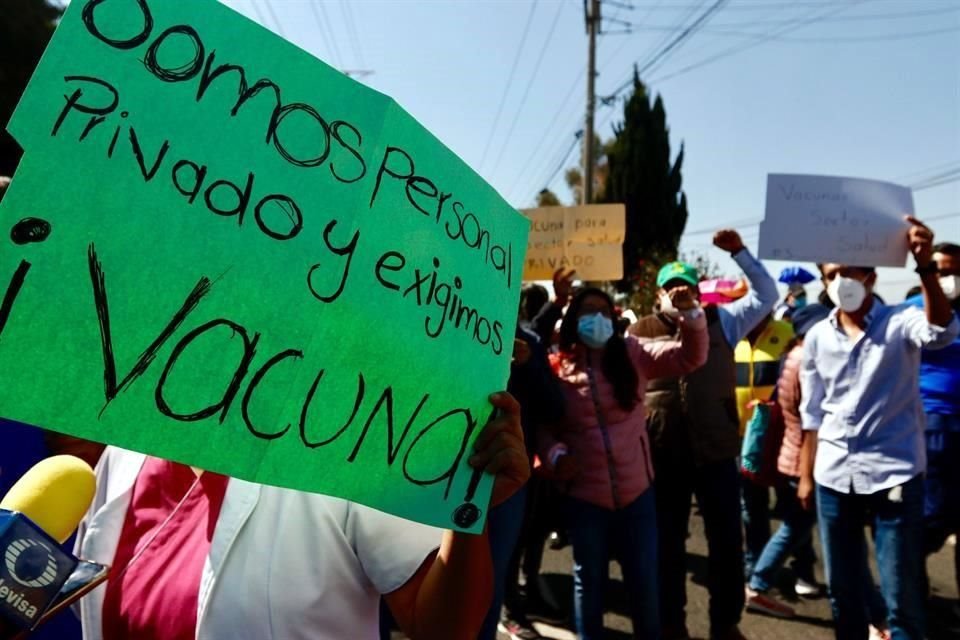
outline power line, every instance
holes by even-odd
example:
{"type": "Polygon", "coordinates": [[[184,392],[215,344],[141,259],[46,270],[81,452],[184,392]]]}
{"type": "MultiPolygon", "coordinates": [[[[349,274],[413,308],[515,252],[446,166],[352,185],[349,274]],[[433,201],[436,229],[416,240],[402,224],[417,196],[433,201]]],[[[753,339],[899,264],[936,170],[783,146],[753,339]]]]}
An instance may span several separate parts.
{"type": "Polygon", "coordinates": [[[519,42],[518,46],[498,108],[478,166],[478,170],[482,170],[486,158],[497,129],[506,101],[511,86],[520,60],[522,51],[526,42],[529,31],[532,24],[538,0],[534,0],[531,5],[529,14],[519,42]]]}
{"type": "Polygon", "coordinates": [[[897,178],[895,178],[891,181],[898,183],[905,182],[912,180],[916,181],[926,174],[935,171],[941,171],[948,168],[960,167],[960,160],[950,160],[950,161],[903,175],[897,178]]]}
{"type": "MultiPolygon", "coordinates": [[[[855,42],[890,41],[912,39],[960,31],[960,26],[921,31],[885,33],[866,36],[840,36],[806,37],[772,36],[766,34],[753,32],[720,30],[716,28],[704,29],[703,33],[715,36],[728,37],[740,37],[779,41],[783,42],[840,44],[855,42]]],[[[652,26],[647,29],[657,29],[652,26]]]]}
{"type": "MultiPolygon", "coordinates": [[[[727,0],[716,0],[713,4],[704,11],[696,20],[677,36],[663,49],[636,72],[639,75],[643,74],[661,60],[666,58],[675,48],[679,46],[701,28],[710,17],[714,14],[725,4],[727,0]]],[[[619,89],[616,93],[620,93],[619,89]]]]}
{"type": "MultiPolygon", "coordinates": [[[[722,223],[723,227],[732,228],[750,227],[758,225],[763,221],[752,218],[746,218],[722,223]]],[[[721,227],[715,226],[710,227],[705,227],[691,231],[684,231],[683,236],[691,236],[714,233],[721,227]]]]}
{"type": "Polygon", "coordinates": [[[760,37],[752,42],[727,48],[714,55],[684,67],[678,70],[655,79],[654,82],[663,82],[721,59],[741,52],[747,49],[752,48],[778,36],[825,19],[854,5],[852,4],[834,8],[829,11],[803,19],[799,18],[788,26],[760,37]]]}
{"type": "Polygon", "coordinates": [[[683,30],[686,22],[696,14],[697,10],[701,8],[706,0],[702,0],[699,4],[693,6],[675,23],[675,27],[663,35],[652,47],[648,48],[635,64],[634,67],[644,64],[649,60],[668,43],[671,37],[683,30]],[[640,60],[644,61],[642,64],[640,60]]]}
{"type": "MultiPolygon", "coordinates": [[[[728,7],[728,11],[781,11],[785,9],[804,8],[810,8],[817,9],[831,7],[836,7],[838,3],[835,1],[828,1],[807,2],[797,1],[798,2],[789,1],[778,3],[773,3],[751,4],[743,2],[739,2],[728,7]]],[[[692,8],[695,9],[702,5],[692,4],[676,4],[672,2],[666,6],[658,7],[661,11],[680,10],[692,8]]],[[[642,5],[634,5],[638,8],[643,8],[642,5]]]]}
{"type": "Polygon", "coordinates": [[[264,3],[268,13],[277,29],[277,31],[282,37],[286,38],[286,35],[281,23],[276,14],[272,5],[269,1],[265,1],[264,3]]]}
{"type": "Polygon", "coordinates": [[[556,31],[556,26],[566,4],[564,3],[558,3],[556,12],[554,18],[535,64],[531,73],[530,80],[526,85],[525,89],[519,104],[514,112],[514,116],[498,155],[494,163],[494,172],[498,169],[499,165],[508,146],[523,108],[527,100],[548,47],[556,31]]]}
{"type": "MultiPolygon", "coordinates": [[[[960,5],[955,7],[918,11],[891,13],[839,16],[831,18],[828,23],[870,21],[890,19],[905,19],[960,12],[960,5]]],[[[784,26],[790,23],[790,20],[753,20],[745,22],[728,22],[713,25],[712,29],[734,29],[759,26],[784,26]]],[[[630,24],[633,28],[647,30],[670,30],[675,28],[668,25],[647,25],[640,22],[630,24]]],[[[733,8],[737,5],[731,5],[728,10],[733,8]]]]}
{"type": "Polygon", "coordinates": [[[257,20],[262,26],[267,27],[267,20],[265,16],[255,0],[249,0],[249,3],[252,7],[257,17],[257,20]]]}
{"type": "Polygon", "coordinates": [[[344,69],[343,61],[336,41],[334,37],[335,32],[330,21],[324,4],[318,0],[312,0],[309,4],[313,17],[317,25],[321,32],[321,36],[325,41],[329,43],[328,49],[332,54],[333,60],[338,69],[344,69]],[[323,17],[321,19],[321,12],[323,17]]]}
{"type": "Polygon", "coordinates": [[[534,160],[539,154],[541,148],[551,134],[555,131],[554,126],[564,111],[565,107],[576,90],[584,74],[582,67],[579,74],[578,74],[554,115],[547,125],[542,136],[534,147],[532,152],[515,179],[508,192],[513,193],[534,162],[534,160]]]}
{"type": "Polygon", "coordinates": [[[960,181],[960,170],[937,180],[932,180],[910,187],[914,191],[920,191],[949,184],[960,181]]]}
{"type": "Polygon", "coordinates": [[[348,0],[341,0],[340,5],[344,20],[347,26],[348,38],[352,50],[360,68],[367,68],[362,53],[362,48],[356,27],[352,6],[348,0]]]}
{"type": "Polygon", "coordinates": [[[572,143],[566,152],[562,157],[561,161],[557,164],[556,168],[544,183],[544,188],[547,188],[554,180],[567,163],[569,157],[576,148],[582,136],[582,131],[578,131],[575,135],[572,143]]]}

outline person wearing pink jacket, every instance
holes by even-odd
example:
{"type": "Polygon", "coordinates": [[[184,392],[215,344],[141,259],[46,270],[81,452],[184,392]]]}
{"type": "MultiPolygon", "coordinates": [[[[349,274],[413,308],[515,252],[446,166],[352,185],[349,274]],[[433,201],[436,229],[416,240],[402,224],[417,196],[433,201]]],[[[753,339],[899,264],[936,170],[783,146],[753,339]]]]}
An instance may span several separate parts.
{"type": "Polygon", "coordinates": [[[574,556],[574,607],[578,636],[584,640],[603,638],[602,599],[611,552],[619,559],[630,598],[634,637],[652,640],[660,637],[657,574],[657,535],[652,467],[643,398],[648,379],[686,374],[706,362],[708,343],[705,317],[689,287],[679,287],[668,292],[679,313],[680,341],[646,342],[633,336],[616,336],[613,327],[613,301],[605,292],[594,288],[582,289],[573,299],[560,328],[561,359],[558,374],[566,403],[566,418],[541,438],[543,458],[565,488],[565,510],[574,556]]]}

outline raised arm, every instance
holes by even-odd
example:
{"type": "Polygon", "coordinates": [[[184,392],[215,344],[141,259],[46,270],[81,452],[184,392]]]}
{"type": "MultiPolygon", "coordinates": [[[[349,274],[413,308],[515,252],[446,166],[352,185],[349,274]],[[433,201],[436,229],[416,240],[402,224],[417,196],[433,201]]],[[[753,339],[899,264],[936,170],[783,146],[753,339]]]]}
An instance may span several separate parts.
{"type": "Polygon", "coordinates": [[[908,216],[907,220],[911,225],[908,231],[908,242],[917,264],[917,272],[920,276],[925,313],[925,317],[918,313],[912,313],[908,309],[904,325],[910,340],[918,347],[932,349],[944,348],[956,339],[960,326],[948,300],[939,283],[936,264],[933,260],[933,233],[928,227],[914,217],[908,216]]]}
{"type": "Polygon", "coordinates": [[[632,336],[628,336],[628,348],[635,365],[643,370],[647,379],[678,376],[696,370],[706,362],[709,344],[706,318],[703,311],[698,307],[681,312],[676,320],[680,330],[680,341],[642,342],[632,336]]]}
{"type": "Polygon", "coordinates": [[[717,308],[724,334],[729,344],[733,347],[741,340],[765,317],[773,310],[779,298],[776,283],[759,260],[754,257],[744,245],[738,233],[733,230],[721,230],[714,235],[714,243],[717,247],[727,251],[742,270],[749,283],[749,291],[744,297],[717,308]]]}

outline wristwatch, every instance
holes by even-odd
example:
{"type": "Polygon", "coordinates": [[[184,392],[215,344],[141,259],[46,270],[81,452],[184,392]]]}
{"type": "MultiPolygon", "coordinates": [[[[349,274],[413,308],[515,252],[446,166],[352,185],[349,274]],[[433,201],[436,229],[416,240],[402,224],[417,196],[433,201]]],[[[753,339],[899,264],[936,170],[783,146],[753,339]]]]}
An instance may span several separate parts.
{"type": "Polygon", "coordinates": [[[917,274],[921,275],[938,274],[938,267],[936,262],[932,261],[923,266],[917,266],[914,270],[917,274]]]}

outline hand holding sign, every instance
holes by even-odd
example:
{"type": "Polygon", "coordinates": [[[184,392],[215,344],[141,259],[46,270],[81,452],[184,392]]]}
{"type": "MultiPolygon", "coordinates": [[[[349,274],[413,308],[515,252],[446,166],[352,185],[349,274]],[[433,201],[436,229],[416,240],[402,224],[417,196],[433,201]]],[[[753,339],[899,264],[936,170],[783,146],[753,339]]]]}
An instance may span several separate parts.
{"type": "Polygon", "coordinates": [[[911,225],[908,231],[908,243],[911,251],[919,267],[925,267],[930,264],[933,258],[933,242],[934,234],[926,225],[916,218],[912,216],[906,216],[905,220],[911,225]]]}
{"type": "Polygon", "coordinates": [[[474,453],[469,459],[469,464],[474,468],[496,476],[490,503],[491,508],[505,501],[524,485],[530,476],[530,466],[526,452],[520,418],[520,405],[509,393],[501,392],[491,396],[490,403],[499,410],[497,416],[484,427],[474,444],[474,453]]]}
{"type": "MultiPolygon", "coordinates": [[[[506,383],[529,222],[393,101],[355,82],[214,0],[141,0],[126,2],[75,0],[67,10],[9,126],[26,153],[0,206],[0,225],[9,240],[0,247],[0,408],[5,417],[260,483],[334,495],[445,528],[467,492],[483,505],[494,481],[487,475],[475,476],[465,459],[490,407],[486,396],[506,383]],[[50,167],[71,167],[71,179],[53,180],[50,167]],[[368,330],[389,317],[390,332],[368,330]]],[[[482,518],[459,528],[481,531],[482,518]]]]}

